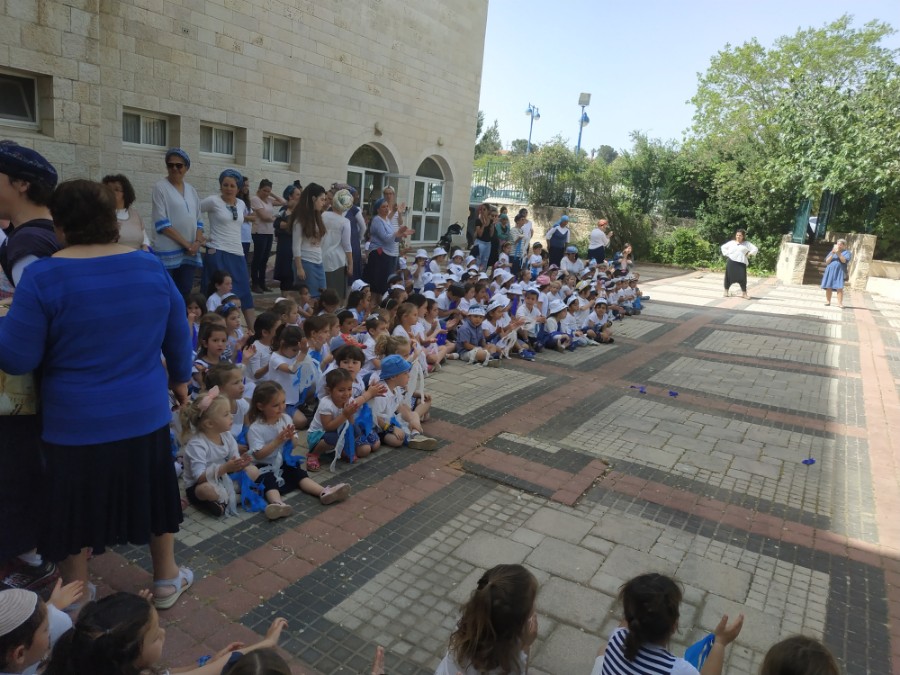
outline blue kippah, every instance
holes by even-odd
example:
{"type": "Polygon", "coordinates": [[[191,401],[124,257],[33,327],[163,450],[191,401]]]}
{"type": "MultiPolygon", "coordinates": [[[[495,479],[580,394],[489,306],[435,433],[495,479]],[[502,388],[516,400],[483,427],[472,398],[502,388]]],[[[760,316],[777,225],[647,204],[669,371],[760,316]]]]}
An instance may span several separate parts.
{"type": "Polygon", "coordinates": [[[56,169],[40,154],[34,150],[17,144],[9,140],[2,140],[0,144],[0,173],[6,174],[12,178],[26,180],[30,182],[42,183],[52,189],[57,185],[58,177],[56,169]]]}
{"type": "MultiPolygon", "coordinates": [[[[219,180],[220,186],[225,178],[230,177],[234,179],[236,183],[238,190],[242,189],[243,185],[243,175],[235,169],[225,169],[219,174],[219,180]]],[[[189,161],[186,161],[187,165],[189,166],[189,161]]]]}
{"type": "Polygon", "coordinates": [[[174,155],[179,157],[183,159],[185,163],[186,168],[190,168],[191,164],[190,158],[188,154],[182,149],[177,147],[173,147],[166,151],[165,159],[167,160],[170,156],[174,155]]]}

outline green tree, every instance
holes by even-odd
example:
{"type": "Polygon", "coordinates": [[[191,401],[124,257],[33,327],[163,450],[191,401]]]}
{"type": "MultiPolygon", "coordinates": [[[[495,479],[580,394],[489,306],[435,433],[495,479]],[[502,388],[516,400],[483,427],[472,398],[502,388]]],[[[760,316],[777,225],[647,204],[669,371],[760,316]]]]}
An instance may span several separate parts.
{"type": "Polygon", "coordinates": [[[502,148],[502,144],[497,119],[491,126],[484,130],[477,142],[475,148],[475,158],[485,155],[497,155],[502,148]]]}
{"type": "Polygon", "coordinates": [[[596,157],[608,165],[612,163],[620,154],[612,147],[604,144],[599,147],[596,151],[596,157]]]}
{"type": "Polygon", "coordinates": [[[529,155],[519,158],[513,165],[512,171],[515,182],[525,190],[531,203],[536,206],[568,206],[573,192],[576,188],[576,178],[580,170],[586,163],[584,157],[576,158],[574,152],[568,148],[566,140],[558,136],[549,142],[536,148],[534,144],[529,155]]]}
{"type": "Polygon", "coordinates": [[[510,144],[510,153],[513,155],[525,155],[528,148],[528,139],[514,139],[510,144]]]}

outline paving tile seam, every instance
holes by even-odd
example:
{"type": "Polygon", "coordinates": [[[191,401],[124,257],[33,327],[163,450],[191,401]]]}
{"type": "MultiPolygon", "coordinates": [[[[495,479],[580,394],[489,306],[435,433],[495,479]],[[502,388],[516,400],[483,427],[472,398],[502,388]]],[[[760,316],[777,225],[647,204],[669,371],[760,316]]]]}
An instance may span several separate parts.
{"type": "Polygon", "coordinates": [[[900,549],[886,545],[868,542],[752,510],[715,499],[707,498],[660,483],[620,473],[612,469],[600,484],[600,489],[607,489],[713,522],[725,524],[743,531],[841,556],[880,570],[889,569],[888,559],[900,559],[900,549]]]}
{"type": "Polygon", "coordinates": [[[700,348],[679,346],[668,351],[673,354],[692,357],[714,362],[729,363],[751,366],[758,366],[769,369],[775,369],[785,372],[791,372],[829,377],[842,377],[850,379],[860,379],[861,375],[857,371],[826,366],[821,366],[771,358],[744,356],[702,349],[700,348]]]}
{"type": "MultiPolygon", "coordinates": [[[[714,323],[715,330],[756,335],[767,337],[801,340],[828,345],[835,345],[853,347],[858,347],[858,340],[835,338],[824,335],[816,335],[808,333],[795,332],[779,329],[754,326],[746,326],[727,323],[726,321],[714,323]]],[[[833,322],[822,321],[822,325],[834,325],[833,322]]]]}

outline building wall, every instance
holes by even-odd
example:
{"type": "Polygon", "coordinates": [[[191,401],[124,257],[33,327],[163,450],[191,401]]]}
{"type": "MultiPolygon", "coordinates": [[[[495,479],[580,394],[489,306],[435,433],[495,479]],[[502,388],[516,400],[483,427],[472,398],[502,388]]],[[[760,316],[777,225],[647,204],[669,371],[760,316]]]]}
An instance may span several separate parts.
{"type": "Polygon", "coordinates": [[[422,160],[433,156],[452,182],[445,189],[444,223],[466,219],[488,0],[421,1],[373,0],[0,0],[0,21],[4,36],[0,49],[0,68],[38,76],[40,131],[0,125],[0,136],[34,147],[55,164],[63,178],[86,177],[98,179],[107,173],[126,173],[137,188],[139,211],[148,218],[150,185],[164,175],[163,150],[122,144],[122,109],[164,114],[169,120],[169,144],[183,147],[193,162],[187,178],[203,196],[217,191],[216,176],[226,166],[236,166],[255,183],[262,178],[272,179],[278,191],[296,178],[326,184],[345,179],[348,159],[360,145],[371,143],[383,153],[392,172],[413,176],[422,160]],[[200,153],[200,122],[225,125],[237,130],[234,160],[200,153]],[[291,166],[268,164],[261,159],[264,132],[294,139],[291,166]]]}

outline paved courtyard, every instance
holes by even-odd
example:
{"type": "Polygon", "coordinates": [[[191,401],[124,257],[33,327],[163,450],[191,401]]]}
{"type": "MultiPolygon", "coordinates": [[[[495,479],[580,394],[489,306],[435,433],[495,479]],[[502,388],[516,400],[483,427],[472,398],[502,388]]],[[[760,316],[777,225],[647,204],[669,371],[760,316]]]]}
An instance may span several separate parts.
{"type": "MultiPolygon", "coordinates": [[[[163,619],[168,634],[165,655],[172,665],[184,665],[235,640],[256,640],[276,615],[290,621],[282,646],[297,673],[367,673],[376,644],[387,648],[387,673],[431,674],[445,651],[459,608],[484,569],[500,562],[524,563],[539,578],[539,638],[533,648],[531,674],[584,675],[619,620],[615,597],[623,581],[644,570],[672,573],[685,585],[685,603],[672,650],[677,653],[714,627],[722,613],[747,615],[744,630],[728,652],[726,673],[756,673],[769,644],[800,632],[824,639],[851,675],[900,673],[900,339],[900,306],[862,293],[849,293],[847,310],[826,306],[817,288],[779,286],[772,280],[751,280],[752,301],[721,297],[721,274],[699,272],[663,279],[651,267],[641,288],[654,299],[643,314],[616,324],[614,345],[583,348],[573,354],[541,354],[535,363],[512,361],[495,370],[451,363],[427,381],[436,407],[428,431],[443,441],[437,451],[388,450],[321,480],[351,482],[355,495],[345,504],[325,508],[308,496],[292,495],[296,515],[271,524],[255,513],[216,522],[189,508],[177,546],[178,559],[195,570],[196,584],[163,619]]],[[[149,560],[143,549],[121,548],[92,562],[101,591],[147,587],[149,560]]]]}

